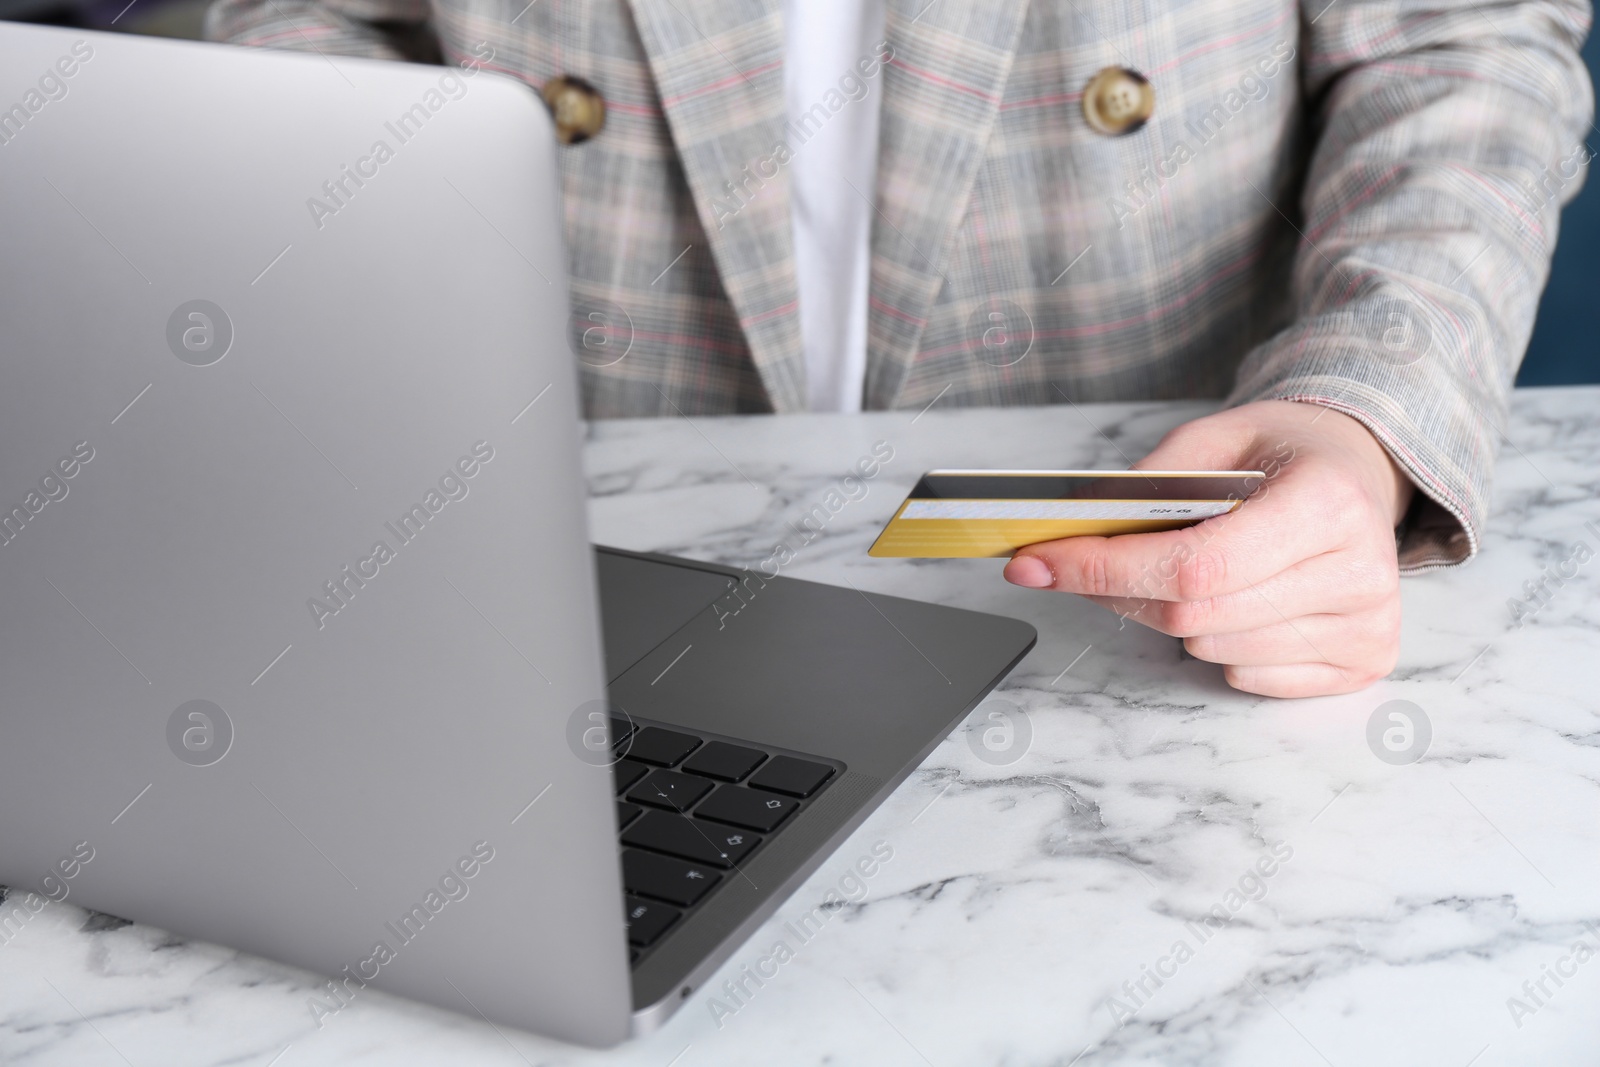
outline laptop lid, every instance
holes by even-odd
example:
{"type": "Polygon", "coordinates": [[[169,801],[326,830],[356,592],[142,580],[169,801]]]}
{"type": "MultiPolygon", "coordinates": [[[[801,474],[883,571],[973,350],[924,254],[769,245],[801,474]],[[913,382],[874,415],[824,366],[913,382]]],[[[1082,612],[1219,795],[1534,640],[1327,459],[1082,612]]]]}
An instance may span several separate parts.
{"type": "Polygon", "coordinates": [[[0,24],[0,366],[0,882],[338,976],[307,1009],[327,1026],[370,985],[565,1039],[601,1045],[624,1037],[631,1008],[608,772],[575,758],[569,731],[604,695],[592,562],[586,539],[552,127],[528,88],[493,74],[0,24]]]}

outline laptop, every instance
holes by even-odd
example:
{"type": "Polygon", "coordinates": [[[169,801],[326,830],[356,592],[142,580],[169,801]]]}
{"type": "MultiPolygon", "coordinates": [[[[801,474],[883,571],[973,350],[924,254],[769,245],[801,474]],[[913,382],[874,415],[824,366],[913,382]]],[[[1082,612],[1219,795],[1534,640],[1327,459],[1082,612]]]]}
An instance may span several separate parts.
{"type": "Polygon", "coordinates": [[[0,883],[0,936],[12,937],[45,900],[61,900],[283,961],[326,978],[306,1009],[324,1027],[373,988],[573,1042],[604,1047],[661,1026],[1022,658],[1036,637],[1024,622],[732,567],[589,545],[554,134],[544,107],[525,84],[488,73],[0,24],[0,604],[0,883]]]}

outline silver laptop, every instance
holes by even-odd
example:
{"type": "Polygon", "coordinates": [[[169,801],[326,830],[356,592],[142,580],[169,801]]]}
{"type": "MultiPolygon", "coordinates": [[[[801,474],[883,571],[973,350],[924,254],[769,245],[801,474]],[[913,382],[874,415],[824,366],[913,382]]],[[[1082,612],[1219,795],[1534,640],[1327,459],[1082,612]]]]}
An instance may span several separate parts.
{"type": "Polygon", "coordinates": [[[0,24],[0,695],[0,881],[12,887],[4,915],[58,899],[256,953],[329,977],[306,1009],[322,1024],[373,987],[574,1042],[603,1046],[654,1028],[703,983],[1033,645],[1033,629],[1017,621],[696,562],[592,548],[587,538],[553,131],[542,105],[524,84],[491,74],[0,24]]]}

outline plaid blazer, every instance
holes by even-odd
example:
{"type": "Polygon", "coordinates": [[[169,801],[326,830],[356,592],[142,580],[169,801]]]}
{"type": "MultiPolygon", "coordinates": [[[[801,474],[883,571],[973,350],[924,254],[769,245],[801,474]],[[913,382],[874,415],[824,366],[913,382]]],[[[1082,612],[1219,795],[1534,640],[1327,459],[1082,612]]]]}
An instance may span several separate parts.
{"type": "MultiPolygon", "coordinates": [[[[1459,561],[1476,551],[1511,383],[1531,330],[1563,203],[1576,192],[1586,165],[1593,92],[1577,52],[1591,21],[1588,0],[888,0],[880,139],[874,203],[865,407],[1066,403],[1161,398],[1295,399],[1330,406],[1364,422],[1422,489],[1400,555],[1408,572],[1459,561]],[[1141,72],[1156,93],[1150,121],[1124,137],[1096,133],[1081,110],[1085,83],[1109,65],[1141,72]]],[[[575,346],[589,416],[795,411],[806,405],[785,163],[806,135],[785,123],[780,0],[219,0],[208,15],[208,35],[233,42],[378,57],[484,64],[539,87],[557,74],[584,78],[605,98],[608,119],[598,137],[562,150],[575,346]]],[[[823,101],[818,122],[853,102],[841,70],[842,93],[823,101]]]]}

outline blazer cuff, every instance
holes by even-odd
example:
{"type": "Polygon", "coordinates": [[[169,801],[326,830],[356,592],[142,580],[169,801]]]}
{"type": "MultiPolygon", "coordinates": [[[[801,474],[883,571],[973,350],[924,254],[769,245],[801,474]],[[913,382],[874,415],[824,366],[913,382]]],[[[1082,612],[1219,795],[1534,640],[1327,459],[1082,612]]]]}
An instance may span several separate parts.
{"type": "Polygon", "coordinates": [[[1363,382],[1325,374],[1291,377],[1249,394],[1236,393],[1227,400],[1230,406],[1261,400],[1279,399],[1328,407],[1364,424],[1418,489],[1396,533],[1400,573],[1415,574],[1463,563],[1477,553],[1486,510],[1489,468],[1492,464],[1492,449],[1483,456],[1483,469],[1462,469],[1443,444],[1421,430],[1414,418],[1390,396],[1363,382]]]}

